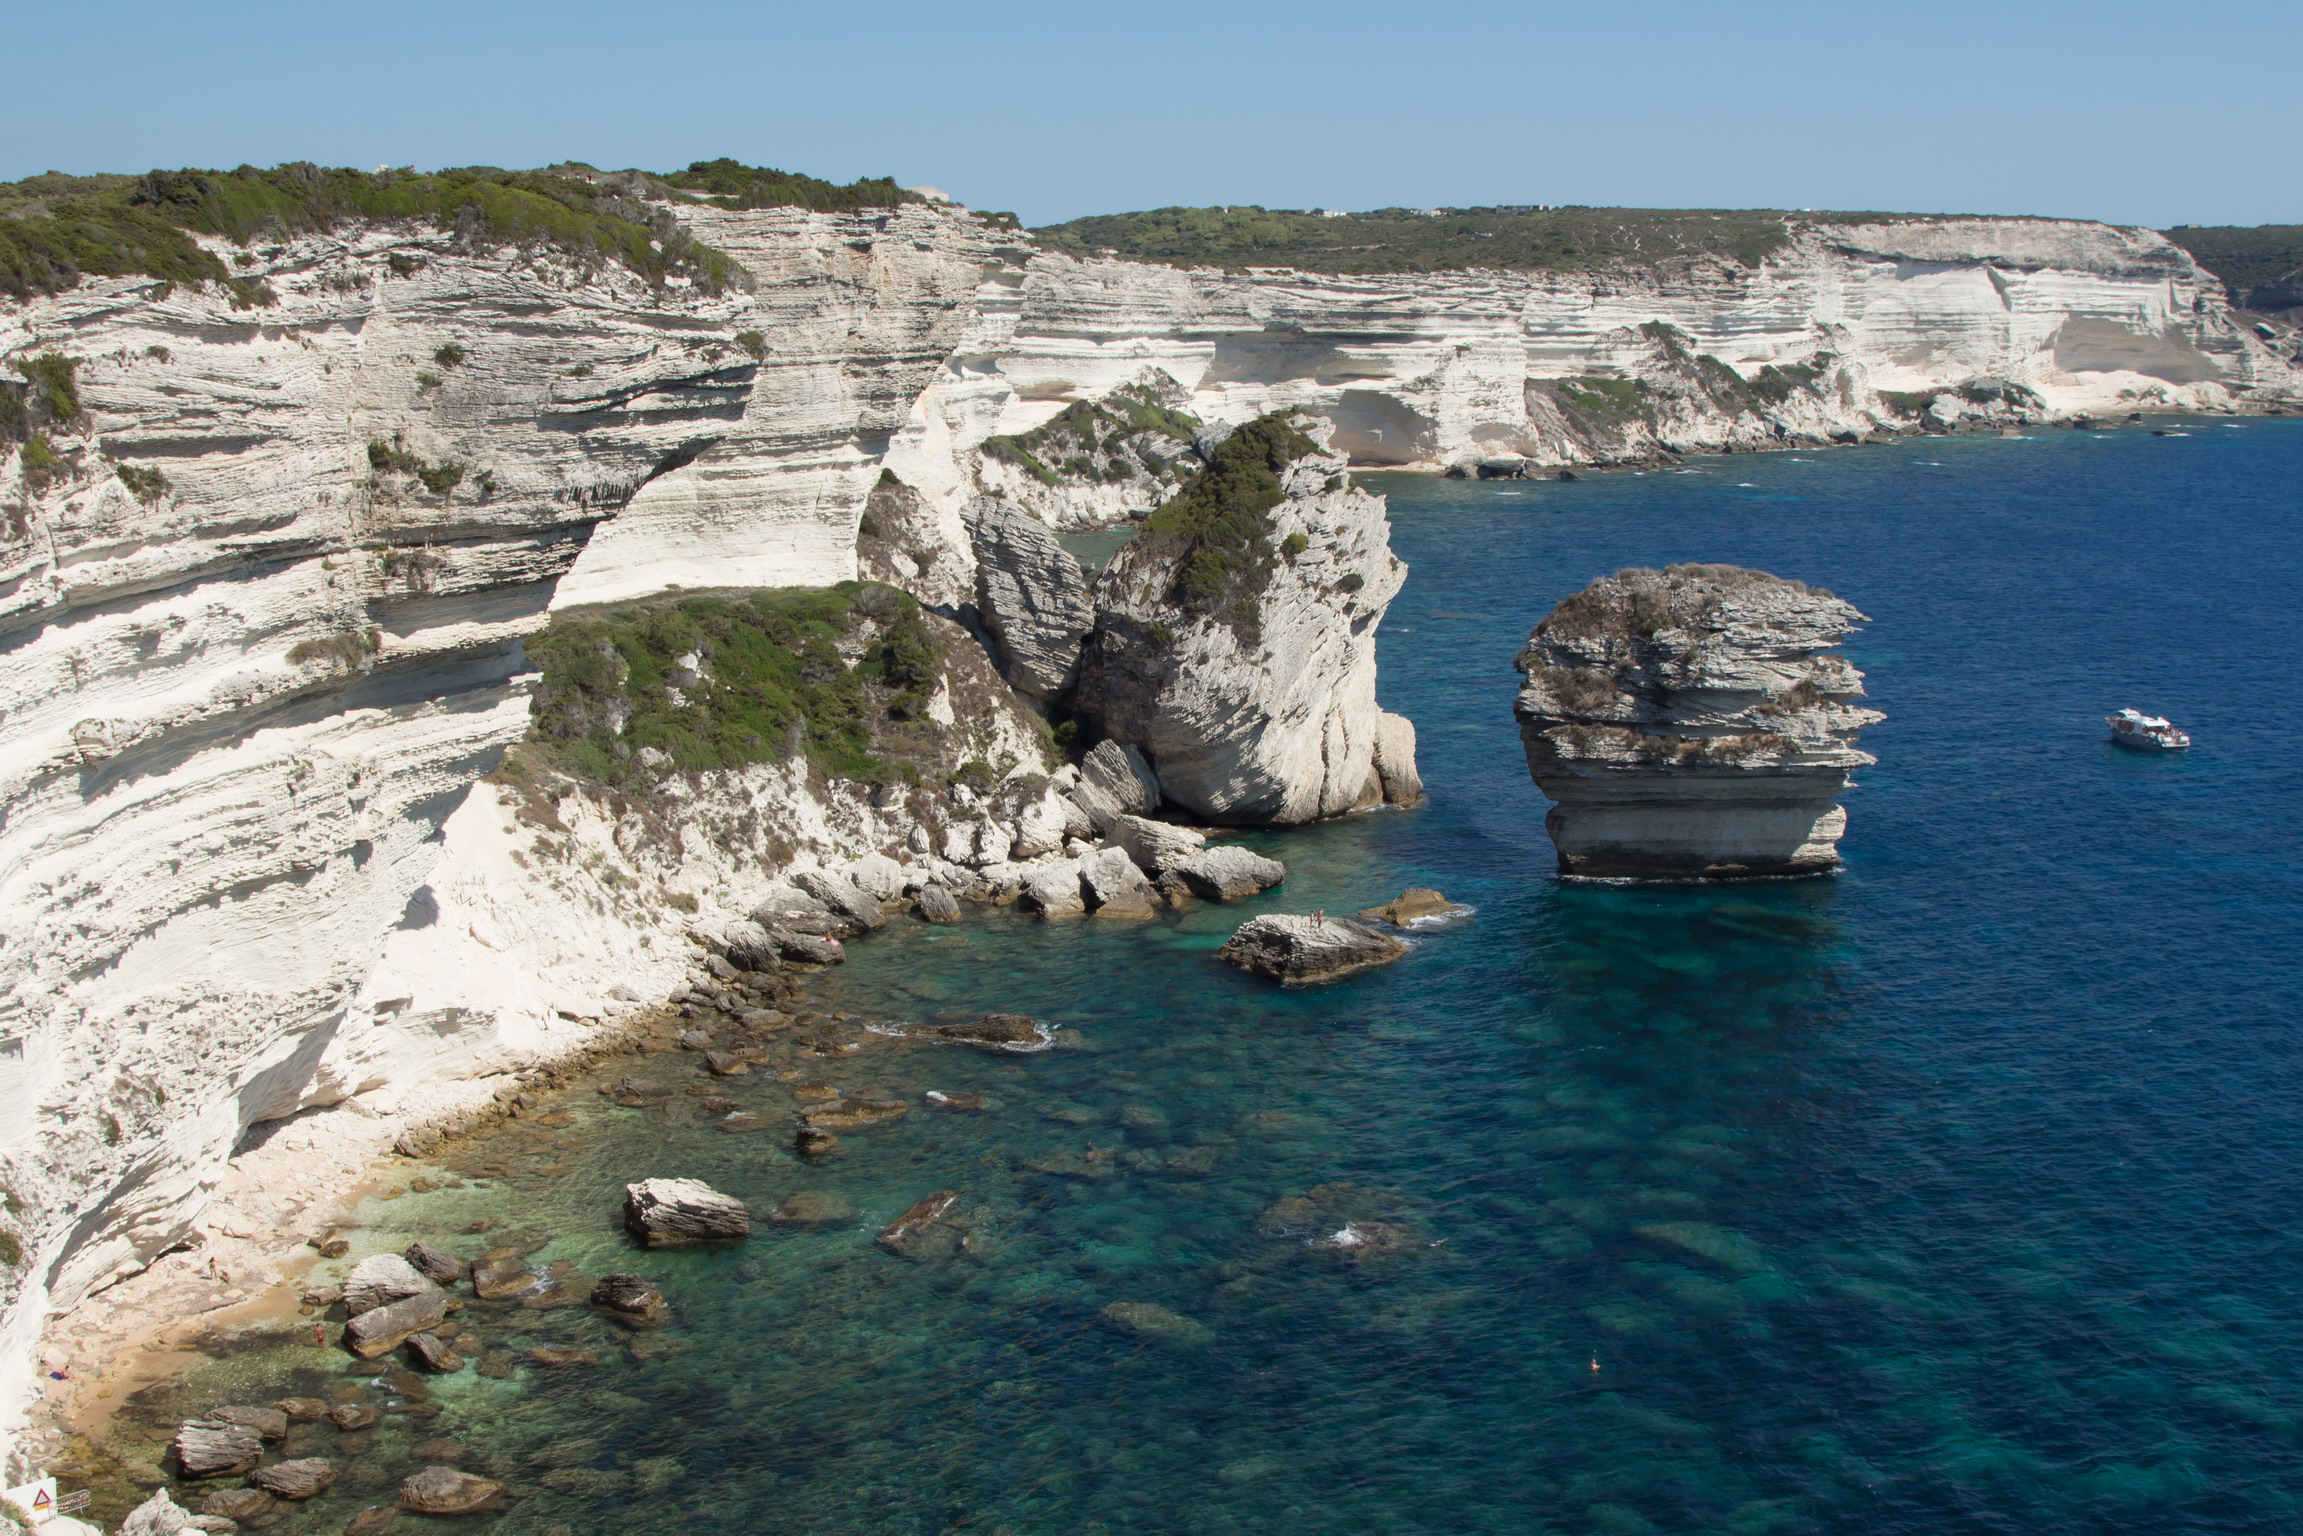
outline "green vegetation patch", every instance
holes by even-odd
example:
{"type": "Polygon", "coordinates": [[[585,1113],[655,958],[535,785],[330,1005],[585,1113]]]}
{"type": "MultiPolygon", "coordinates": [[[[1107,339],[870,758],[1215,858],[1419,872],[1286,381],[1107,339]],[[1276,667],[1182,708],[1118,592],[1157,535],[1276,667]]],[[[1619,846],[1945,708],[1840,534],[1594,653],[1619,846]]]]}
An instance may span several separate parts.
{"type": "Polygon", "coordinates": [[[1100,401],[1074,401],[1055,417],[1026,433],[990,437],[980,447],[989,458],[1018,465],[1046,485],[1058,485],[1067,474],[1075,481],[1124,482],[1143,474],[1160,481],[1175,475],[1173,457],[1131,448],[1131,441],[1149,433],[1188,446],[1194,442],[1199,420],[1166,404],[1158,390],[1147,384],[1129,384],[1113,390],[1100,401]]]}
{"type": "MultiPolygon", "coordinates": [[[[75,177],[52,173],[0,186],[0,290],[20,299],[65,290],[87,276],[141,274],[186,284],[231,283],[236,308],[266,307],[275,300],[266,285],[238,280],[191,236],[198,232],[243,245],[366,223],[413,223],[453,232],[464,241],[547,245],[578,256],[621,263],[657,285],[677,275],[715,292],[737,279],[733,261],[680,231],[669,210],[587,177],[580,166],[540,172],[471,167],[428,173],[390,170],[372,173],[299,162],[268,169],[152,171],[146,175],[75,177]]],[[[421,266],[411,258],[392,265],[404,277],[421,266]]]]}
{"type": "Polygon", "coordinates": [[[1416,272],[1467,268],[1569,270],[1648,265],[1675,256],[1713,255],[1756,267],[1789,238],[1789,215],[1772,211],[1493,207],[1425,211],[1395,208],[1330,217],[1320,212],[1236,207],[1177,207],[1080,219],[1035,231],[1040,244],[1081,257],[1104,253],[1176,266],[1283,267],[1338,273],[1416,272]]]}
{"type": "Polygon", "coordinates": [[[887,208],[924,199],[899,187],[892,177],[865,178],[839,185],[807,175],[745,165],[731,158],[692,162],[685,170],[658,177],[665,185],[685,191],[702,192],[713,205],[732,210],[793,206],[826,211],[852,212],[867,208],[887,208]]]}
{"type": "Polygon", "coordinates": [[[1650,413],[1646,383],[1638,379],[1610,376],[1582,376],[1556,381],[1554,386],[1563,400],[1586,417],[1602,422],[1617,423],[1645,417],[1650,413]]]}
{"type": "Polygon", "coordinates": [[[1229,625],[1243,644],[1254,645],[1259,638],[1258,603],[1277,561],[1270,512],[1285,499],[1281,476],[1292,461],[1320,451],[1316,443],[1290,423],[1291,412],[1274,412],[1241,426],[1216,447],[1205,467],[1147,520],[1131,542],[1140,559],[1166,561],[1173,571],[1168,596],[1194,618],[1214,618],[1229,625]]]}
{"type": "Polygon", "coordinates": [[[1782,405],[1795,394],[1814,391],[1823,371],[1821,366],[1814,364],[1788,363],[1764,365],[1746,384],[1750,394],[1770,405],[1782,405]]]}
{"type": "Polygon", "coordinates": [[[703,595],[589,616],[562,616],[528,645],[528,658],[540,668],[530,739],[548,747],[559,766],[582,777],[618,784],[646,782],[640,753],[653,748],[678,770],[699,771],[787,761],[799,754],[827,774],[874,783],[911,777],[903,760],[903,724],[917,721],[940,675],[941,654],[912,597],[876,582],[848,582],[829,589],[771,589],[740,596],[703,595]],[[845,661],[840,647],[869,622],[873,632],[858,661],[845,661]]]}
{"type": "Polygon", "coordinates": [[[2279,310],[2303,305],[2303,225],[2268,225],[2255,227],[2219,226],[2177,226],[2163,232],[2169,240],[2186,250],[2201,265],[2225,283],[2232,302],[2252,309],[2279,310]]]}

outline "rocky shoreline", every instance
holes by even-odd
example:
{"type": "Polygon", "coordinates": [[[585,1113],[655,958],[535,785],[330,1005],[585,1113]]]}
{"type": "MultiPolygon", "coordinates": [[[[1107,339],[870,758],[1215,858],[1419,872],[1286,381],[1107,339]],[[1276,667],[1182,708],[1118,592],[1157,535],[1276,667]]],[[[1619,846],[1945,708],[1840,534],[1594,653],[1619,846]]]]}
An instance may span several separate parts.
{"type": "MultiPolygon", "coordinates": [[[[282,1506],[325,1494],[364,1449],[378,1414],[436,1414],[425,1381],[444,1376],[577,1369],[599,1358],[599,1343],[578,1333],[508,1346],[489,1337],[508,1322],[522,1340],[557,1317],[602,1316],[628,1330],[632,1349],[679,1304],[640,1279],[529,1265],[543,1234],[443,1235],[363,1258],[334,1283],[314,1274],[347,1259],[363,1202],[480,1184],[507,1166],[491,1154],[494,1136],[570,1130],[588,1099],[657,1112],[683,1105],[726,1134],[785,1136],[804,1159],[838,1155],[840,1139],[908,1115],[982,1112],[981,1095],[928,1090],[916,1102],[852,1098],[809,1079],[863,1053],[961,1048],[1030,1054],[1076,1042],[1020,1014],[917,1026],[810,1008],[807,983],[823,966],[761,955],[761,969],[737,969],[723,947],[698,946],[690,985],[664,1005],[631,1015],[609,1039],[527,1072],[483,1107],[441,1123],[404,1123],[326,1110],[298,1123],[309,1130],[341,1117],[323,1136],[275,1137],[236,1158],[217,1208],[224,1229],[285,1181],[356,1167],[340,1199],[306,1206],[296,1228],[219,1239],[200,1265],[165,1262],[113,1288],[50,1341],[66,1380],[51,1382],[27,1444],[50,1469],[108,1490],[97,1512],[119,1520],[131,1488],[142,1501],[122,1529],[149,1536],[195,1527],[213,1535],[271,1524],[282,1506]],[[250,1336],[289,1342],[305,1322],[320,1324],[311,1357],[357,1377],[327,1402],[300,1395],[222,1404],[182,1422],[171,1458],[135,1460],[117,1452],[111,1419],[145,1388],[250,1336]],[[780,1115],[760,1104],[761,1093],[791,1101],[780,1115]]],[[[757,1226],[802,1227],[853,1222],[853,1205],[808,1193],[757,1213],[693,1181],[655,1179],[629,1188],[623,1218],[638,1244],[740,1241],[757,1226]]],[[[975,1228],[964,1192],[943,1191],[922,1200],[878,1235],[882,1252],[914,1264],[965,1252],[975,1228]]],[[[480,1489],[452,1464],[410,1472],[402,1494],[359,1512],[348,1530],[373,1535],[387,1509],[446,1514],[459,1499],[482,1511],[520,1494],[491,1479],[480,1489]]],[[[1110,1325],[1159,1342],[1198,1337],[1161,1308],[1115,1302],[1110,1325]]],[[[1432,892],[1411,892],[1384,907],[1406,924],[1446,902],[1432,892]]],[[[876,916],[929,922],[916,896],[888,898],[876,916]]],[[[1067,1178],[1104,1176],[1092,1162],[1047,1166],[1067,1178]]],[[[1313,918],[1262,917],[1243,925],[1243,937],[1265,925],[1312,924],[1313,918]]],[[[1368,923],[1325,919],[1400,951],[1368,923]]]]}

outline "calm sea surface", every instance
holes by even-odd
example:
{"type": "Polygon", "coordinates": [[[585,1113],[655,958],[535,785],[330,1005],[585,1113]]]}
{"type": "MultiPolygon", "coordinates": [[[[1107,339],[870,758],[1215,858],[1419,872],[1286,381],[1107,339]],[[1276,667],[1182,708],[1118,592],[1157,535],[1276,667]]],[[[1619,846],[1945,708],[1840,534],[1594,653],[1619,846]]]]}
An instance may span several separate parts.
{"type": "MultiPolygon", "coordinates": [[[[807,1066],[806,1077],[912,1099],[929,1087],[984,1092],[993,1109],[858,1132],[828,1166],[801,1166],[780,1134],[722,1135],[693,1104],[627,1111],[575,1094],[576,1125],[508,1130],[462,1157],[467,1186],[374,1203],[354,1254],[460,1233],[477,1218],[555,1235],[538,1260],[649,1274],[674,1298],[675,1325],[640,1344],[578,1311],[467,1311],[491,1348],[577,1342],[600,1363],[435,1381],[436,1418],[395,1416],[355,1447],[312,1428],[293,1447],[341,1457],[343,1484],[275,1529],[332,1533],[441,1447],[526,1493],[494,1526],[505,1533],[1272,1533],[2261,1532],[2303,1522],[2303,853],[2294,674],[2303,651],[2303,422],[2272,421],[1716,459],[1677,472],[1515,485],[1376,475],[1413,574],[1383,633],[1383,702],[1417,721],[1430,805],[1251,841],[1289,862],[1289,883],[1260,902],[1121,928],[974,915],[956,931],[895,923],[818,990],[819,1006],[867,1014],[1019,1009],[1079,1031],[1084,1047],[1019,1060],[909,1047],[807,1066]],[[1837,879],[1712,890],[1561,886],[1511,721],[1512,655],[1537,617],[1598,573],[1677,560],[1733,561],[1831,586],[1874,620],[1850,648],[1880,708],[1837,879]],[[1426,884],[1477,908],[1387,971],[1290,995],[1222,967],[1212,951],[1253,910],[1355,909],[1426,884]],[[849,1195],[860,1216],[830,1231],[762,1230],[731,1252],[636,1254],[612,1230],[620,1185],[643,1175],[698,1175],[766,1209],[803,1189],[849,1195]],[[983,1256],[911,1266],[871,1248],[877,1227],[935,1189],[958,1190],[981,1216],[983,1256]],[[2107,746],[2101,716],[2129,704],[2193,732],[2189,755],[2143,759],[2107,746]],[[1306,1241],[1355,1219],[1411,1228],[1406,1252],[1355,1264],[1306,1241]],[[1205,1330],[1168,1343],[1113,1332],[1098,1317],[1112,1301],[1156,1303],[1205,1330]]],[[[237,1352],[139,1406],[154,1424],[206,1403],[359,1383],[306,1337],[237,1352]]],[[[769,1070],[730,1083],[730,1097],[788,1117],[790,1090],[769,1070]]],[[[684,1087],[688,1058],[652,1064],[684,1087]]]]}

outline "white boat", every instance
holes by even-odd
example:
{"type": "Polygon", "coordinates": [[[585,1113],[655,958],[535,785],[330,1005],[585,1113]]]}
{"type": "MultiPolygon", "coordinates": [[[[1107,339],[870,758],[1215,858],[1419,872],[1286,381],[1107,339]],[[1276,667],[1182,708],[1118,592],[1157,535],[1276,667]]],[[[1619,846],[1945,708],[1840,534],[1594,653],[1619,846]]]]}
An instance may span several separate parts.
{"type": "Polygon", "coordinates": [[[2131,708],[2125,708],[2105,719],[2111,730],[2111,740],[2120,746],[2149,751],[2181,750],[2190,746],[2190,737],[2166,719],[2144,715],[2131,708]]]}

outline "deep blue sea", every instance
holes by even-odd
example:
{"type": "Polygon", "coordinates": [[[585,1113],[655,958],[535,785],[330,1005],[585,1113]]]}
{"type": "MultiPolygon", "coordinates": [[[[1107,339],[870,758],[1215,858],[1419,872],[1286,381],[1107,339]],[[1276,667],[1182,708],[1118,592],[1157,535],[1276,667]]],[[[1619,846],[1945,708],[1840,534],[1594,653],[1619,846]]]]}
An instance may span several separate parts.
{"type": "MultiPolygon", "coordinates": [[[[2303,800],[2290,672],[2303,652],[2303,421],[2161,421],[2144,428],[1701,460],[1680,471],[1525,484],[1378,476],[1411,577],[1382,632],[1382,700],[1418,723],[1429,805],[1251,840],[1289,862],[1290,881],[1260,901],[1123,928],[976,915],[954,931],[895,923],[818,989],[819,1006],[864,1014],[1020,1009],[1078,1031],[1082,1047],[1024,1059],[905,1047],[806,1068],[855,1091],[980,1090],[992,1109],[858,1132],[827,1166],[801,1166],[779,1136],[723,1136],[693,1109],[615,1110],[581,1094],[572,1127],[514,1126],[463,1163],[467,1187],[373,1203],[357,1253],[460,1232],[477,1215],[554,1234],[541,1259],[648,1273],[675,1299],[676,1323],[642,1350],[580,1312],[468,1313],[491,1347],[577,1341],[599,1364],[437,1382],[438,1418],[386,1420],[332,1494],[278,1528],[331,1532],[449,1440],[525,1494],[497,1527],[544,1533],[1401,1533],[2123,1533],[2292,1531],[2303,1524],[2303,800]],[[1831,587],[1872,619],[1850,648],[1878,708],[1837,879],[1662,890],[1560,884],[1510,714],[1513,652],[1550,605],[1599,573],[1682,560],[1737,562],[1831,587]],[[1386,971],[1288,994],[1224,968],[1212,951],[1252,910],[1351,910],[1429,884],[1477,910],[1386,971]],[[621,1183],[646,1174],[701,1176],[766,1208],[807,1188],[853,1197],[856,1221],[712,1253],[634,1254],[611,1227],[621,1183]],[[912,1266],[871,1248],[877,1226],[939,1188],[981,1212],[980,1256],[912,1266]],[[2130,704],[2193,733],[2189,754],[2146,759],[2108,746],[2101,716],[2130,704]],[[1306,1241],[1354,1219],[1410,1228],[1405,1252],[1354,1264],[1306,1241]],[[1170,1343],[1112,1331],[1098,1316],[1114,1300],[1161,1305],[1204,1330],[1170,1343]]],[[[241,1353],[143,1405],[156,1423],[205,1394],[310,1388],[341,1361],[288,1346],[241,1353]]],[[[791,1086],[760,1072],[731,1094],[788,1116],[791,1086]]]]}

